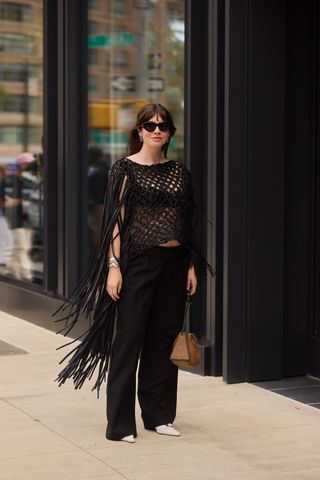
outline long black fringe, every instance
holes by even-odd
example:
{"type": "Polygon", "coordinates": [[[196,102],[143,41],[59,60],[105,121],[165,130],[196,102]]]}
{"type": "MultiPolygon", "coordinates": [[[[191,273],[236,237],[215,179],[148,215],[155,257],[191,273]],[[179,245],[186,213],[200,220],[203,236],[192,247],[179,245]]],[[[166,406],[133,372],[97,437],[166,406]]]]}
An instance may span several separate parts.
{"type": "MultiPolygon", "coordinates": [[[[56,380],[60,386],[68,379],[73,379],[75,389],[81,388],[86,379],[91,379],[98,366],[97,377],[92,389],[97,391],[98,398],[101,385],[106,377],[111,350],[116,314],[116,304],[106,292],[106,283],[108,272],[108,256],[110,243],[113,238],[113,231],[116,224],[118,224],[121,240],[121,250],[126,250],[125,230],[128,213],[125,206],[124,220],[121,216],[121,208],[126,205],[129,192],[128,178],[125,182],[125,170],[114,165],[109,178],[104,204],[103,216],[99,241],[99,249],[89,269],[71,296],[70,300],[66,301],[53,315],[63,312],[67,314],[59,318],[54,322],[65,322],[65,326],[56,333],[62,333],[66,336],[83,315],[87,319],[91,314],[93,318],[92,325],[82,335],[58,348],[63,348],[81,340],[79,344],[68,353],[59,363],[61,364],[68,359],[68,363],[60,372],[56,380]]],[[[124,259],[122,265],[122,272],[125,268],[125,256],[121,255],[124,259]]]]}
{"type": "Polygon", "coordinates": [[[192,184],[191,175],[188,171],[189,180],[189,184],[188,186],[189,192],[188,196],[189,200],[188,205],[190,224],[191,226],[189,235],[184,244],[189,251],[191,255],[191,260],[195,268],[196,275],[199,279],[206,278],[208,272],[213,277],[216,273],[214,269],[202,254],[200,248],[197,238],[196,231],[197,226],[200,220],[208,223],[212,225],[211,221],[201,213],[194,199],[194,194],[192,184]]]}

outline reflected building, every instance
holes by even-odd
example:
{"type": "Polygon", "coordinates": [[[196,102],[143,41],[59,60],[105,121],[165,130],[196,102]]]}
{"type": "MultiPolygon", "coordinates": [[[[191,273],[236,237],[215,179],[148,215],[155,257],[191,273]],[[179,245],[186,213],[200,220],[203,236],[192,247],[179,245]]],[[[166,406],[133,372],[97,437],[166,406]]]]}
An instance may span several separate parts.
{"type": "Polygon", "coordinates": [[[41,142],[43,123],[43,24],[42,20],[43,12],[42,0],[35,0],[31,2],[0,2],[0,157],[15,157],[24,150],[38,153],[42,151],[41,142]]]}
{"type": "Polygon", "coordinates": [[[135,120],[136,113],[143,104],[154,101],[166,105],[173,114],[177,129],[170,154],[183,162],[184,101],[184,1],[120,0],[101,0],[99,1],[89,1],[88,18],[88,55],[89,61],[88,74],[89,118],[90,144],[98,144],[115,159],[121,154],[125,154],[129,130],[135,120]]]}
{"type": "Polygon", "coordinates": [[[0,164],[3,172],[2,181],[2,202],[0,222],[0,234],[6,241],[1,243],[1,258],[0,273],[19,280],[42,284],[43,280],[43,221],[42,168],[43,159],[42,148],[43,126],[43,2],[39,0],[28,2],[12,2],[6,1],[0,2],[0,164]]]}

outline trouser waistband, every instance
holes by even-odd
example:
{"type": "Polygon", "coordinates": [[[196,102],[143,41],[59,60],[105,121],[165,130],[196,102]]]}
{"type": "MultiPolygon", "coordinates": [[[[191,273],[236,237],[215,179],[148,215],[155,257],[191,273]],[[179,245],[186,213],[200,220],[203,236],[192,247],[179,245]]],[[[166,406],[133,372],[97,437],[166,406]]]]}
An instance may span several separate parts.
{"type": "Polygon", "coordinates": [[[183,246],[185,245],[179,244],[181,245],[166,247],[157,245],[146,250],[144,253],[165,258],[177,258],[182,257],[188,254],[188,250],[183,246]]]}

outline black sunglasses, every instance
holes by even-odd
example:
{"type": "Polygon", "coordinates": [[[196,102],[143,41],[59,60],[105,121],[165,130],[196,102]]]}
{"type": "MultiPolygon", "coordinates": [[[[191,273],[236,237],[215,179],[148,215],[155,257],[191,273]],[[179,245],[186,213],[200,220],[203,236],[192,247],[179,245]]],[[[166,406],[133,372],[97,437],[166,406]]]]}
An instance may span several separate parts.
{"type": "Polygon", "coordinates": [[[150,132],[153,132],[156,128],[158,125],[159,130],[163,132],[168,132],[166,131],[170,130],[170,124],[167,122],[162,122],[158,123],[154,122],[146,122],[140,125],[147,131],[150,132]]]}

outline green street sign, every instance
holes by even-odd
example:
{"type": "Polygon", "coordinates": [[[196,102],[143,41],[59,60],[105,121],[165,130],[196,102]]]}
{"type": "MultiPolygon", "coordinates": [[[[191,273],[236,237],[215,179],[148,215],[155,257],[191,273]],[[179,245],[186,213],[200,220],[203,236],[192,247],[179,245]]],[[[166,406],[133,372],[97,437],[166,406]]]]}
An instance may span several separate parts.
{"type": "Polygon", "coordinates": [[[113,33],[106,35],[88,35],[88,48],[111,47],[117,47],[130,46],[134,44],[134,37],[133,33],[129,32],[124,32],[120,33],[113,33]]]}

